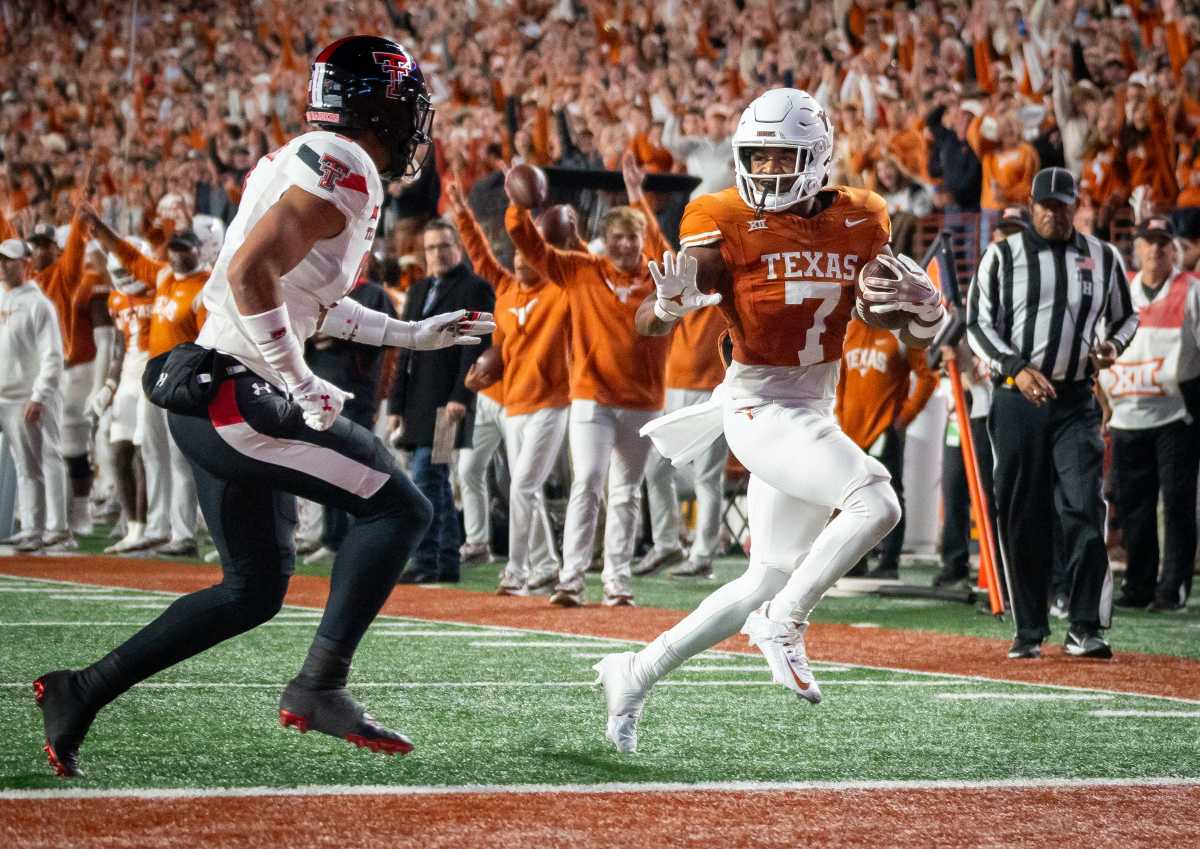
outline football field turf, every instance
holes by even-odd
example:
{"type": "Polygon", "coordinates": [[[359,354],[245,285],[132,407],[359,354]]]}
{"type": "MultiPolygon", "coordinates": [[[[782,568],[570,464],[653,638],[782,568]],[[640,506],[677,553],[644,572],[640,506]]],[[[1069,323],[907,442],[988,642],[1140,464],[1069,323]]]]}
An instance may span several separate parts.
{"type": "MultiPolygon", "coordinates": [[[[329,845],[439,845],[442,838],[488,846],[523,837],[548,845],[601,845],[624,832],[627,846],[676,844],[673,817],[712,837],[690,845],[741,845],[765,825],[826,833],[823,845],[894,845],[884,832],[876,842],[837,842],[858,831],[827,826],[831,809],[844,808],[838,820],[899,834],[916,827],[930,845],[1061,845],[1109,845],[1196,845],[1190,824],[1200,796],[1200,693],[1115,677],[1113,665],[1095,663],[1097,682],[1015,681],[1004,673],[934,672],[896,652],[893,663],[823,661],[818,638],[811,651],[826,700],[814,708],[773,683],[760,655],[730,644],[689,661],[656,688],[646,706],[638,754],[619,756],[603,738],[605,708],[590,668],[601,655],[639,644],[598,619],[590,628],[558,628],[533,601],[520,600],[522,616],[500,615],[507,600],[448,590],[404,589],[409,609],[429,615],[384,615],[367,635],[355,663],[351,689],[380,720],[408,732],[418,749],[405,759],[375,755],[322,735],[283,730],[276,721],[278,693],[301,660],[321,612],[308,604],[289,604],[274,621],[152,678],[101,713],[83,749],[84,780],[67,784],[51,776],[40,751],[41,723],[30,692],[31,679],[50,669],[86,665],[156,615],[178,593],[138,588],[142,582],[81,570],[78,582],[25,574],[0,577],[0,842],[9,846],[67,845],[37,831],[75,805],[86,805],[95,845],[321,845],[302,825],[338,810],[373,821],[329,845]],[[1010,814],[1034,806],[1011,825],[1034,842],[986,842],[998,826],[975,821],[994,805],[1010,814]],[[155,837],[155,805],[192,805],[183,830],[155,837]],[[801,801],[811,792],[834,797],[818,816],[801,801]],[[762,809],[787,811],[773,824],[752,821],[762,809]],[[1093,806],[1099,819],[1087,833],[1077,820],[1093,806]],[[402,811],[406,820],[388,829],[386,811],[402,811]],[[291,841],[270,835],[291,825],[291,841]]],[[[1200,632],[1194,616],[1147,620],[1164,652],[1194,657],[1200,632]]],[[[874,599],[830,599],[831,619],[900,614],[943,607],[874,599]]],[[[862,626],[851,633],[865,645],[903,632],[862,626]]],[[[177,574],[209,578],[212,570],[172,565],[177,574]]],[[[1196,661],[1179,659],[1180,669],[1194,680],[1196,661]]],[[[1008,627],[979,616],[979,627],[1003,630],[1008,627]]],[[[936,643],[936,632],[911,632],[936,643]]],[[[150,572],[159,564],[131,561],[150,572]]]]}

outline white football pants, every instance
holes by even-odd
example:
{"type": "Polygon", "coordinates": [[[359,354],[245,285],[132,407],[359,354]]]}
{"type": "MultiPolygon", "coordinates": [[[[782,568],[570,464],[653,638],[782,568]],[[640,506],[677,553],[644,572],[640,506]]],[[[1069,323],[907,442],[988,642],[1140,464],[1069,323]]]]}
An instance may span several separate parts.
{"type": "Polygon", "coordinates": [[[168,411],[151,403],[143,393],[139,399],[141,450],[146,479],[147,513],[146,537],[151,539],[168,538],[171,542],[194,541],[197,529],[198,507],[197,495],[191,466],[176,444],[168,429],[168,411]]]}
{"type": "MultiPolygon", "coordinates": [[[[681,470],[692,478],[697,504],[697,519],[694,539],[690,554],[691,560],[711,560],[717,552],[723,502],[724,474],[728,451],[726,440],[721,436],[696,460],[681,470]]],[[[652,447],[647,462],[646,479],[653,540],[656,550],[670,550],[679,546],[681,520],[675,483],[675,470],[671,463],[652,447]]],[[[666,414],[707,401],[713,392],[702,390],[667,389],[666,414]]]]}
{"type": "Polygon", "coordinates": [[[639,435],[640,428],[662,413],[604,406],[591,401],[572,401],[568,428],[573,474],[564,532],[563,564],[557,589],[580,594],[584,588],[584,576],[591,559],[602,490],[606,472],[608,476],[608,501],[604,540],[603,587],[607,595],[632,595],[631,565],[640,511],[640,490],[651,442],[639,435]]]}
{"type": "Polygon", "coordinates": [[[54,392],[45,402],[41,418],[37,424],[28,424],[24,418],[24,402],[0,403],[0,427],[12,454],[17,477],[17,491],[22,533],[57,533],[67,530],[67,477],[60,446],[61,396],[54,392]]]}
{"type": "Polygon", "coordinates": [[[503,582],[512,586],[520,586],[530,579],[537,581],[559,572],[561,564],[554,542],[553,531],[545,501],[543,488],[558,458],[567,429],[569,414],[567,407],[541,409],[529,414],[506,417],[505,422],[505,441],[511,481],[509,495],[509,555],[503,582]]]}
{"type": "Polygon", "coordinates": [[[638,653],[635,671],[642,686],[649,686],[685,660],[738,632],[749,614],[768,599],[770,619],[804,621],[823,594],[898,523],[901,510],[883,466],[860,450],[837,426],[830,402],[765,404],[748,409],[732,402],[725,405],[724,430],[731,450],[752,474],[747,489],[752,552],[746,573],[708,596],[694,612],[638,653]],[[830,521],[834,508],[840,514],[830,521]]]}
{"type": "Polygon", "coordinates": [[[464,519],[465,543],[490,545],[491,538],[489,502],[487,484],[487,471],[493,457],[504,437],[504,414],[503,407],[487,396],[480,393],[477,397],[471,448],[461,450],[458,455],[457,463],[464,519]]]}

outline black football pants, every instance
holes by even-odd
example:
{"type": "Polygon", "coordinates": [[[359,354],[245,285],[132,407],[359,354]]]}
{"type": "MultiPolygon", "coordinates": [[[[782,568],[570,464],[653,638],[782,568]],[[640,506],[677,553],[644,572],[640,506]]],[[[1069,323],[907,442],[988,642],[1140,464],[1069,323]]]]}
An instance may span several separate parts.
{"type": "Polygon", "coordinates": [[[345,511],[356,519],[333,564],[329,598],[313,644],[348,660],[390,593],[413,548],[431,522],[431,508],[377,438],[365,428],[341,416],[327,432],[314,431],[303,423],[300,410],[283,392],[247,371],[222,381],[207,417],[169,414],[170,432],[193,467],[201,509],[222,559],[223,579],[219,584],[177,599],[165,612],[88,671],[98,701],[106,701],[153,674],[271,619],[282,605],[294,561],[295,495],[345,511]]]}
{"type": "Polygon", "coordinates": [[[1100,433],[1100,411],[1087,380],[1074,384],[1055,384],[1058,397],[1041,407],[1034,406],[1014,388],[997,387],[987,423],[995,462],[994,475],[998,536],[1018,638],[1038,642],[1049,636],[1048,598],[1055,562],[1055,515],[1057,511],[1063,551],[1071,578],[1069,616],[1072,628],[1080,633],[1110,627],[1112,585],[1104,539],[1105,506],[1100,492],[1104,449],[1100,433]]]}

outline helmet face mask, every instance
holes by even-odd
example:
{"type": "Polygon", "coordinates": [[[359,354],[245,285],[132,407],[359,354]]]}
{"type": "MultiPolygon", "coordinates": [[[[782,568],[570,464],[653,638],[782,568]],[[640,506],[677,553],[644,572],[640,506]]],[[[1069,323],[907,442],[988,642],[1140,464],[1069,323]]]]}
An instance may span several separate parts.
{"type": "Polygon", "coordinates": [[[350,129],[372,132],[389,153],[389,161],[380,171],[380,177],[389,180],[416,177],[427,158],[432,141],[433,111],[421,72],[416,62],[398,42],[375,36],[352,36],[338,40],[321,51],[312,65],[306,120],[320,128],[335,131],[350,129]]]}
{"type": "Polygon", "coordinates": [[[780,212],[817,194],[826,183],[832,158],[832,126],[823,110],[809,94],[793,89],[774,89],[757,98],[744,111],[732,141],[737,189],[744,203],[759,211],[780,212]],[[795,157],[781,169],[773,168],[771,173],[754,174],[753,163],[756,153],[766,150],[778,151],[791,149],[795,157]]]}

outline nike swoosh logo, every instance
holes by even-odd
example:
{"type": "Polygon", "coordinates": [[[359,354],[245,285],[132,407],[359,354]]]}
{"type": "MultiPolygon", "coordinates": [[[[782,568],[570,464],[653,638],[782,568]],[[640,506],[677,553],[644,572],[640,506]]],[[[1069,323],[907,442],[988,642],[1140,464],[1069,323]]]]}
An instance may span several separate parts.
{"type": "Polygon", "coordinates": [[[801,690],[806,690],[809,688],[809,684],[801,680],[793,669],[789,665],[789,670],[793,676],[794,679],[799,686],[801,690]]]}
{"type": "Polygon", "coordinates": [[[862,223],[869,219],[865,218],[861,218],[857,219],[844,219],[844,227],[850,228],[862,223]]]}

